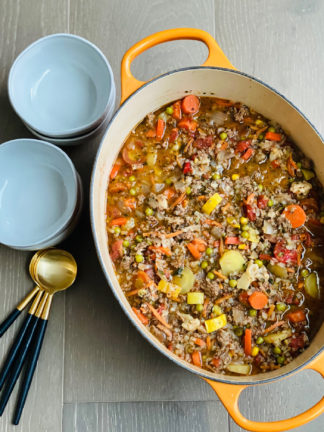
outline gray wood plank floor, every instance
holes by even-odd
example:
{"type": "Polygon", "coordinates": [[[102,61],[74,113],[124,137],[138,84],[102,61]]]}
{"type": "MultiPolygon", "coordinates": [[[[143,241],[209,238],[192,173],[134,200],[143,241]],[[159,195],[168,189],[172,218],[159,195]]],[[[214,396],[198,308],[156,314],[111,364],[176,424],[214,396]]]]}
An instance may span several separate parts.
{"type": "MultiPolygon", "coordinates": [[[[10,425],[12,403],[0,421],[0,431],[79,432],[128,431],[239,431],[211,389],[198,378],[177,367],[157,353],[131,326],[111,294],[97,261],[90,231],[87,205],[78,228],[63,246],[74,253],[79,265],[79,280],[69,292],[56,298],[43,350],[21,424],[18,429],[10,425]]],[[[31,42],[44,35],[57,32],[70,32],[86,37],[101,48],[112,65],[118,92],[117,101],[120,93],[120,63],[123,53],[138,40],[156,31],[167,28],[188,26],[202,28],[212,33],[233,64],[239,69],[264,80],[292,100],[310,119],[323,134],[324,130],[322,115],[324,109],[322,72],[324,64],[323,48],[324,34],[322,23],[324,16],[324,2],[320,0],[179,0],[167,3],[160,0],[52,0],[1,0],[0,7],[0,141],[30,135],[9,106],[6,89],[7,73],[16,55],[31,42]]],[[[288,417],[304,410],[321,397],[324,388],[316,373],[304,372],[279,383],[248,389],[241,396],[240,407],[249,418],[257,420],[270,420],[288,417]]],[[[146,79],[175,68],[201,64],[207,52],[202,44],[187,41],[169,43],[146,52],[134,61],[132,70],[139,79],[146,79]]],[[[0,246],[0,285],[3,299],[0,305],[0,319],[12,308],[31,284],[26,270],[31,254],[13,251],[0,246]]],[[[86,144],[68,150],[82,177],[87,198],[92,163],[100,137],[86,144]]],[[[323,416],[297,432],[316,432],[324,429],[323,416]]],[[[2,360],[17,325],[1,339],[0,354],[2,360]]]]}

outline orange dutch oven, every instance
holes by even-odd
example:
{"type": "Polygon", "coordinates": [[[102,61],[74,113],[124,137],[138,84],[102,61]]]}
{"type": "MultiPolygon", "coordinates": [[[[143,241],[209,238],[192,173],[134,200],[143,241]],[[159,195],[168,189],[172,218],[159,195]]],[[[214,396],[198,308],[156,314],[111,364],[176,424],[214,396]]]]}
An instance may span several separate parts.
{"type": "Polygon", "coordinates": [[[214,373],[201,369],[182,360],[170,351],[152,335],[133,313],[116,277],[113,264],[109,255],[106,227],[106,195],[110,171],[122,145],[132,129],[149,113],[189,93],[204,96],[213,96],[242,102],[271,119],[277,121],[292,138],[305,154],[314,161],[316,171],[320,180],[324,185],[324,151],[323,140],[318,132],[308,119],[289,101],[274,89],[257,79],[235,69],[227,58],[211,35],[204,31],[190,28],[179,28],[156,33],[140,41],[127,51],[122,61],[121,70],[121,86],[122,90],[121,105],[111,121],[97,153],[92,176],[90,201],[92,229],[99,259],[109,284],[120,305],[134,325],[147,340],[163,354],[178,365],[200,376],[213,388],[235,422],[241,427],[251,431],[270,432],[283,431],[300,426],[314,419],[324,412],[324,397],[313,407],[293,418],[271,422],[257,422],[249,420],[242,415],[239,409],[238,400],[242,390],[251,385],[259,385],[287,377],[303,369],[312,369],[318,372],[324,377],[324,323],[307,349],[289,364],[273,371],[251,376],[230,376],[214,373]],[[132,76],[130,67],[134,58],[146,50],[158,44],[179,39],[190,39],[204,42],[209,50],[208,58],[202,66],[179,69],[162,75],[147,82],[139,81],[132,76]]]}

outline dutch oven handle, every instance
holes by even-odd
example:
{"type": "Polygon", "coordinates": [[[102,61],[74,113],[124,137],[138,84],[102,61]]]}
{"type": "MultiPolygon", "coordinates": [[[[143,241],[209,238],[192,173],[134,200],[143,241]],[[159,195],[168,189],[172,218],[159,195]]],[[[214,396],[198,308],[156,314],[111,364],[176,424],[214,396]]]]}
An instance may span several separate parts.
{"type": "Polygon", "coordinates": [[[126,52],[123,58],[121,66],[121,103],[125,101],[132,93],[142,86],[145,82],[137,80],[131,73],[131,63],[138,55],[150,48],[162,43],[177,40],[196,40],[205,43],[209,50],[209,54],[202,66],[214,66],[232,69],[235,69],[223,52],[215,40],[208,32],[194,28],[176,28],[155,33],[139,41],[126,52]]]}
{"type": "MultiPolygon", "coordinates": [[[[306,411],[296,416],[289,419],[271,422],[258,422],[249,420],[242,415],[239,409],[238,402],[241,392],[248,386],[244,385],[235,385],[216,382],[211,380],[205,379],[210,385],[216,393],[235,422],[241,427],[247,430],[255,432],[281,432],[304,425],[324,413],[324,397],[315,405],[306,411]]],[[[318,357],[303,368],[306,369],[311,369],[316,371],[324,377],[324,351],[318,357]]]]}

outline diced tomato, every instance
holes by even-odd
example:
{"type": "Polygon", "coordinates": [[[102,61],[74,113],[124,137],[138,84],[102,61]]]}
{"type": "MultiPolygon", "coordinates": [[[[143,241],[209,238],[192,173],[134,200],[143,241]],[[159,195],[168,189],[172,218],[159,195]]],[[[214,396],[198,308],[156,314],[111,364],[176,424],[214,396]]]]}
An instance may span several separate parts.
{"type": "Polygon", "coordinates": [[[283,241],[278,241],[274,249],[274,255],[276,259],[280,262],[285,263],[291,262],[296,263],[297,261],[297,251],[295,250],[291,250],[286,248],[283,241]]]}
{"type": "Polygon", "coordinates": [[[155,129],[151,129],[146,132],[146,137],[151,138],[155,138],[156,134],[156,130],[155,129]]]}
{"type": "Polygon", "coordinates": [[[260,260],[263,260],[270,261],[272,257],[270,256],[272,255],[266,254],[260,254],[259,257],[260,260]]]}
{"type": "Polygon", "coordinates": [[[186,174],[191,173],[192,171],[191,163],[189,162],[185,162],[184,165],[183,169],[183,173],[186,174]]]}
{"type": "Polygon", "coordinates": [[[122,246],[123,240],[118,240],[111,244],[111,250],[110,255],[112,260],[115,261],[123,255],[123,248],[122,246]]]}
{"type": "Polygon", "coordinates": [[[246,291],[242,291],[239,295],[239,300],[243,305],[248,306],[249,306],[249,304],[248,300],[249,296],[247,292],[246,291]]]}
{"type": "Polygon", "coordinates": [[[296,350],[304,347],[305,343],[304,336],[299,334],[293,336],[290,342],[290,346],[291,346],[293,350],[296,350]]]}
{"type": "Polygon", "coordinates": [[[250,146],[251,144],[251,140],[242,140],[244,141],[239,141],[235,148],[235,153],[242,153],[247,150],[250,146]]]}
{"type": "Polygon", "coordinates": [[[205,149],[211,147],[213,143],[213,138],[212,136],[208,136],[204,138],[199,138],[195,140],[194,145],[196,148],[201,149],[205,149]]]}
{"type": "Polygon", "coordinates": [[[232,237],[226,237],[225,241],[225,245],[235,245],[240,244],[240,242],[239,237],[234,237],[234,236],[232,237]]]}
{"type": "Polygon", "coordinates": [[[255,221],[256,219],[256,214],[252,206],[248,204],[245,204],[244,207],[244,211],[246,215],[250,221],[255,221]]]}
{"type": "Polygon", "coordinates": [[[280,162],[277,160],[275,160],[271,162],[271,166],[276,169],[277,168],[281,167],[280,166],[280,162]]]}
{"type": "Polygon", "coordinates": [[[219,358],[215,357],[212,359],[213,366],[217,368],[218,367],[220,366],[220,362],[221,362],[219,358]]]}
{"type": "Polygon", "coordinates": [[[170,133],[169,138],[169,142],[171,143],[175,142],[176,138],[177,140],[178,134],[178,128],[173,128],[170,133]]]}
{"type": "Polygon", "coordinates": [[[257,204],[258,208],[262,209],[266,208],[268,202],[268,198],[264,195],[260,195],[257,199],[257,204]]]}

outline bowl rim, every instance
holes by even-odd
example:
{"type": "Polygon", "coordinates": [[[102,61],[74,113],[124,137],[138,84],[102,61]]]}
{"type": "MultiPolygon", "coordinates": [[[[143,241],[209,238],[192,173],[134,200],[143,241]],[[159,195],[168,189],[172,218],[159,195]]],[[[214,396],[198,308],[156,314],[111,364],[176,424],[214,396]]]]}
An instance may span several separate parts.
{"type": "Polygon", "coordinates": [[[94,44],[88,40],[76,34],[64,33],[54,33],[40,38],[33,42],[20,52],[14,61],[9,71],[7,85],[7,91],[10,103],[16,114],[33,129],[45,136],[56,138],[65,138],[83,134],[97,126],[108,111],[111,104],[111,100],[113,97],[113,90],[114,88],[116,93],[114,75],[111,66],[103,52],[94,44]],[[100,112],[93,121],[85,123],[81,126],[55,132],[55,133],[47,131],[31,124],[25,117],[23,112],[16,107],[14,95],[14,78],[13,76],[19,62],[32,50],[37,46],[43,44],[53,39],[70,39],[75,40],[93,49],[99,56],[101,58],[110,78],[111,83],[107,100],[104,109],[100,111],[100,112]]]}
{"type": "Polygon", "coordinates": [[[0,244],[2,244],[12,248],[29,248],[46,241],[50,240],[61,233],[70,223],[76,208],[78,197],[78,192],[79,188],[78,181],[78,174],[74,165],[70,158],[63,150],[56,146],[52,144],[45,141],[40,140],[31,138],[17,138],[19,139],[10,140],[5,142],[0,145],[0,150],[5,146],[10,146],[12,143],[23,142],[28,145],[31,144],[41,145],[47,147],[51,153],[51,151],[58,152],[67,162],[72,175],[73,189],[69,195],[72,199],[70,204],[68,204],[68,209],[66,217],[62,222],[56,229],[42,238],[37,239],[36,241],[27,243],[28,242],[19,243],[15,242],[11,243],[5,242],[0,238],[0,244]]]}
{"type": "Polygon", "coordinates": [[[84,134],[80,135],[62,138],[53,137],[49,136],[44,136],[37,131],[33,129],[26,123],[22,119],[23,125],[27,128],[29,132],[33,134],[37,139],[49,142],[58,146],[75,146],[81,144],[85,140],[92,138],[97,133],[100,131],[105,123],[107,128],[109,122],[113,115],[115,109],[116,101],[116,91],[114,87],[113,103],[102,121],[94,128],[84,134]]]}
{"type": "Polygon", "coordinates": [[[272,86],[250,74],[237,70],[214,66],[190,66],[172,70],[162,74],[144,83],[124,100],[120,105],[114,114],[98,147],[94,161],[91,175],[89,203],[90,211],[90,223],[97,257],[108,285],[116,300],[128,319],[145,340],[153,346],[161,354],[177,365],[192,373],[206,379],[226,384],[235,385],[258,385],[277,381],[287,377],[303,369],[322,353],[324,352],[324,344],[312,355],[300,364],[291,368],[290,364],[284,366],[281,373],[277,376],[265,376],[259,377],[261,374],[254,375],[255,379],[251,382],[244,379],[244,376],[240,377],[235,381],[231,381],[228,374],[222,376],[215,374],[214,377],[203,369],[182,361],[175,356],[171,356],[164,347],[160,346],[159,342],[155,340],[153,335],[146,335],[142,325],[136,321],[135,316],[129,313],[124,304],[121,297],[113,285],[102,256],[102,251],[99,243],[96,229],[94,200],[95,194],[95,181],[98,170],[98,164],[100,155],[111,126],[121,110],[131,102],[132,98],[144,88],[148,86],[154,82],[179,72],[203,69],[209,69],[217,71],[224,71],[242,76],[250,79],[262,85],[270,90],[280,97],[289,105],[301,115],[308,124],[324,143],[324,138],[312,122],[308,118],[293,102],[272,86]]]}

